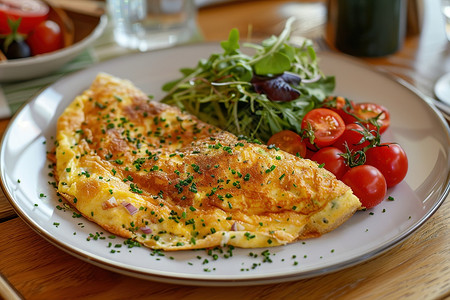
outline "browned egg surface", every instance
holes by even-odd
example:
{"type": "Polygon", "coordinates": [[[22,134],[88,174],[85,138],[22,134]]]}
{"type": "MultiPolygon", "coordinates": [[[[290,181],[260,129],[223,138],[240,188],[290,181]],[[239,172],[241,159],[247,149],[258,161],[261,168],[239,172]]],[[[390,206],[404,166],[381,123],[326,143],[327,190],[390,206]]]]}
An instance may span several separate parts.
{"type": "Polygon", "coordinates": [[[350,188],[312,161],[299,158],[275,148],[247,141],[200,121],[196,117],[182,112],[177,108],[153,101],[130,82],[107,74],[99,74],[90,87],[75,99],[58,119],[55,159],[58,191],[75,208],[87,218],[112,233],[127,238],[131,238],[151,248],[169,250],[180,250],[230,245],[247,248],[283,245],[301,239],[319,236],[334,229],[354,214],[361,204],[350,188]]]}

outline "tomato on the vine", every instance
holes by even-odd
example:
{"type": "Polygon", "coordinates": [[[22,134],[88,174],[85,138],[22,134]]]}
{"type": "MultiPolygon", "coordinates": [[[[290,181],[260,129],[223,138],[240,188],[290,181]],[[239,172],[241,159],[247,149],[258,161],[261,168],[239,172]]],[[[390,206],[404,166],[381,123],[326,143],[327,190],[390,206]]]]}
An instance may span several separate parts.
{"type": "Polygon", "coordinates": [[[302,121],[301,126],[307,136],[314,135],[313,143],[319,148],[321,148],[332,145],[337,139],[341,136],[345,129],[345,124],[343,120],[339,115],[339,114],[329,109],[323,108],[318,108],[310,111],[305,115],[302,121]]]}
{"type": "Polygon", "coordinates": [[[270,137],[266,145],[274,145],[282,150],[295,155],[305,158],[306,154],[306,146],[302,139],[300,135],[290,130],[284,130],[277,133],[270,137]]]}
{"type": "Polygon", "coordinates": [[[344,121],[348,114],[351,110],[354,104],[354,102],[345,98],[341,96],[328,96],[323,102],[322,107],[330,109],[336,112],[342,117],[344,121]],[[347,104],[348,101],[348,106],[347,104]]]}
{"type": "Polygon", "coordinates": [[[57,23],[51,20],[47,20],[37,25],[27,38],[27,42],[30,47],[32,56],[42,54],[55,51],[63,47],[63,35],[61,29],[57,23]]]}
{"type": "Polygon", "coordinates": [[[390,113],[386,108],[381,105],[373,103],[357,103],[353,105],[352,114],[348,114],[344,119],[346,124],[353,123],[358,121],[366,125],[369,130],[376,130],[376,126],[370,122],[377,121],[379,128],[379,133],[381,134],[385,132],[390,125],[390,113]]]}
{"type": "Polygon", "coordinates": [[[358,151],[370,145],[371,141],[377,137],[368,132],[368,130],[357,123],[346,124],[343,134],[336,140],[336,142],[332,145],[344,152],[347,150],[345,146],[346,144],[348,148],[353,151],[358,151]]]}
{"type": "Polygon", "coordinates": [[[49,12],[49,6],[42,1],[38,0],[0,0],[0,34],[9,34],[11,31],[8,25],[8,19],[15,21],[21,18],[20,25],[18,28],[18,32],[23,34],[27,34],[40,23],[46,20],[49,12]]]}
{"type": "Polygon", "coordinates": [[[326,147],[321,149],[312,156],[310,159],[320,164],[324,164],[324,168],[332,173],[339,179],[348,171],[348,167],[345,162],[345,160],[340,149],[333,147],[326,147]]]}
{"type": "Polygon", "coordinates": [[[377,205],[382,202],[386,195],[387,190],[387,186],[386,181],[382,173],[376,168],[370,165],[361,165],[352,168],[346,173],[344,175],[341,180],[352,189],[354,193],[359,199],[363,207],[367,208],[371,208],[377,205]]]}
{"type": "Polygon", "coordinates": [[[405,152],[399,144],[393,143],[383,143],[378,146],[370,148],[366,151],[366,164],[376,167],[384,176],[388,187],[392,187],[399,183],[403,180],[407,173],[408,167],[408,161],[407,156],[405,152]]]}

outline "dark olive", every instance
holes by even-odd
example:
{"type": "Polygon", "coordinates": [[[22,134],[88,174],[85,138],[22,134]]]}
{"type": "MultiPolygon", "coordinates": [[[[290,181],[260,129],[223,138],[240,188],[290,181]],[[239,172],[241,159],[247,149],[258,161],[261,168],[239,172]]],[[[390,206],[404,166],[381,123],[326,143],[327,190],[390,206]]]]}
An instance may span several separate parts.
{"type": "Polygon", "coordinates": [[[13,40],[8,46],[6,50],[5,49],[5,54],[8,59],[16,59],[30,57],[31,55],[30,47],[28,45],[25,41],[19,41],[13,40]]]}

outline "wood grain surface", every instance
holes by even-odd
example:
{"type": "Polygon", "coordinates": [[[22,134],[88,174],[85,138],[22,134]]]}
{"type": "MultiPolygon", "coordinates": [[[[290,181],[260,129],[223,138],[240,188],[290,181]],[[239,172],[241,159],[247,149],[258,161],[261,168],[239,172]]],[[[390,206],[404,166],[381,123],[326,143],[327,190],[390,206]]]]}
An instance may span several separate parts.
{"type": "Polygon", "coordinates": [[[144,299],[201,299],[378,299],[443,299],[450,296],[450,269],[448,263],[450,259],[450,244],[448,238],[450,234],[450,202],[446,201],[440,209],[430,218],[428,222],[413,234],[409,239],[374,259],[350,268],[330,274],[309,279],[277,284],[246,287],[193,287],[154,282],[121,275],[103,269],[82,261],[66,253],[49,243],[34,232],[17,217],[2,223],[0,235],[0,271],[21,294],[27,299],[125,299],[139,298],[144,299]]]}
{"type": "MultiPolygon", "coordinates": [[[[6,197],[2,191],[0,191],[0,221],[4,219],[7,219],[12,217],[15,216],[14,210],[13,209],[9,203],[6,197]]],[[[3,137],[3,134],[8,126],[9,120],[0,120],[0,133],[3,137]]]]}
{"type": "MultiPolygon", "coordinates": [[[[35,232],[17,216],[4,195],[0,191],[0,298],[17,299],[224,299],[450,299],[450,201],[449,197],[428,221],[404,241],[378,256],[358,265],[329,274],[307,279],[283,283],[245,287],[204,287],[176,285],[143,280],[108,271],[76,258],[54,246],[35,232]]],[[[419,34],[408,36],[401,51],[389,57],[364,59],[368,63],[388,71],[412,84],[427,96],[433,96],[433,84],[441,74],[450,71],[450,46],[440,29],[439,0],[426,0],[422,11],[424,24],[419,34]]],[[[238,28],[242,37],[263,38],[279,33],[287,17],[298,12],[307,5],[321,4],[325,1],[292,1],[286,0],[260,1],[236,1],[203,8],[198,13],[198,23],[206,41],[218,41],[226,39],[231,28],[238,28]]],[[[315,20],[324,15],[319,6],[314,15],[309,16],[315,20]]],[[[9,120],[0,120],[0,134],[4,132],[9,120]]],[[[319,31],[309,32],[315,38],[319,31]]]]}

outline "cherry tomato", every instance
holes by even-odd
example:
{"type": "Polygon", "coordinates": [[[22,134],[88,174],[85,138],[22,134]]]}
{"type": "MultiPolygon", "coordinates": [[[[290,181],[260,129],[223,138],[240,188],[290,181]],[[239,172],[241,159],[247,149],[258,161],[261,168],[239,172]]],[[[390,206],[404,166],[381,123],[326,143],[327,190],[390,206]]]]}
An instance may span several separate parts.
{"type": "Polygon", "coordinates": [[[329,109],[323,108],[318,108],[310,111],[303,118],[301,126],[303,130],[312,130],[314,134],[314,144],[320,148],[332,145],[337,139],[341,136],[345,129],[345,124],[342,118],[335,112],[329,109]]]}
{"type": "MultiPolygon", "coordinates": [[[[306,147],[306,153],[305,158],[311,159],[313,155],[317,153],[318,150],[317,149],[315,150],[311,150],[308,146],[308,145],[306,147]]],[[[305,140],[302,141],[306,144],[308,144],[310,144],[305,140]]]]}
{"type": "Polygon", "coordinates": [[[345,122],[345,118],[349,115],[348,114],[347,112],[351,112],[351,108],[349,107],[353,107],[354,103],[352,102],[354,101],[347,100],[343,97],[339,96],[329,96],[329,97],[325,99],[323,103],[323,107],[330,109],[338,113],[343,119],[345,122]],[[346,101],[350,101],[349,102],[351,106],[347,107],[346,106],[346,101]]]}
{"type": "Polygon", "coordinates": [[[288,130],[284,130],[277,133],[272,136],[267,143],[267,145],[274,145],[282,150],[297,156],[304,158],[306,154],[306,146],[302,139],[300,135],[292,131],[288,130]]]}
{"type": "Polygon", "coordinates": [[[32,29],[45,20],[46,20],[49,12],[49,6],[42,1],[38,0],[0,0],[0,34],[6,34],[10,33],[10,29],[7,22],[8,18],[15,20],[21,19],[20,25],[17,32],[24,34],[28,34],[32,29]]]}
{"type": "Polygon", "coordinates": [[[408,167],[408,161],[407,156],[405,152],[400,145],[393,143],[384,143],[379,146],[370,148],[366,151],[366,164],[371,165],[377,168],[384,176],[388,187],[394,186],[403,180],[407,173],[408,167]]]}
{"type": "Polygon", "coordinates": [[[363,207],[367,208],[371,208],[377,205],[382,202],[386,195],[387,190],[387,186],[386,181],[382,173],[376,168],[370,165],[361,165],[350,169],[341,179],[342,181],[352,189],[354,193],[359,199],[363,207]]]}
{"type": "Polygon", "coordinates": [[[311,160],[315,161],[320,164],[324,164],[324,168],[332,173],[339,179],[348,171],[348,167],[345,162],[345,159],[340,155],[343,152],[337,148],[333,147],[326,147],[321,149],[312,156],[311,160]]]}
{"type": "Polygon", "coordinates": [[[376,130],[375,126],[368,121],[371,119],[373,119],[379,116],[377,120],[379,126],[380,126],[379,130],[380,134],[384,133],[390,125],[390,114],[388,110],[384,107],[380,105],[372,103],[358,103],[353,106],[352,114],[358,118],[356,118],[351,115],[346,115],[345,120],[346,124],[353,123],[357,121],[367,124],[367,128],[370,130],[376,130]],[[356,119],[359,118],[360,120],[356,119]]]}
{"type": "Polygon", "coordinates": [[[370,145],[369,139],[376,138],[368,132],[364,133],[365,129],[360,125],[356,123],[346,124],[343,134],[336,140],[336,142],[332,145],[344,152],[346,151],[345,144],[347,145],[350,150],[357,151],[361,150],[365,147],[370,145]]]}
{"type": "Polygon", "coordinates": [[[61,30],[59,26],[56,22],[50,20],[46,20],[38,25],[31,33],[26,40],[29,45],[33,56],[35,55],[42,54],[55,51],[63,47],[63,36],[61,30]]]}

